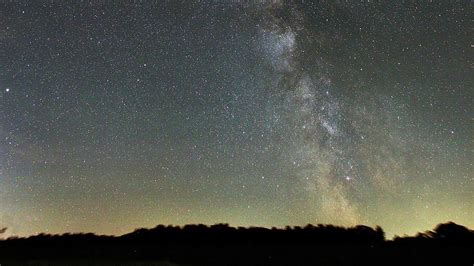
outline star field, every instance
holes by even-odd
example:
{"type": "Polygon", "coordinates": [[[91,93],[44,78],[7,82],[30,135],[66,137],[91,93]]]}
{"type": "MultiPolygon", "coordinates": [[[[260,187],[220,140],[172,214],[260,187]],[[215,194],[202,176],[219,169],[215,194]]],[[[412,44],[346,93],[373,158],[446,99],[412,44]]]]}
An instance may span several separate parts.
{"type": "Polygon", "coordinates": [[[215,223],[224,222],[233,225],[283,226],[328,223],[343,225],[365,224],[382,226],[389,236],[425,230],[448,220],[474,227],[473,113],[474,77],[472,71],[471,4],[452,1],[437,3],[344,3],[264,1],[117,2],[97,1],[72,3],[15,1],[0,3],[0,227],[8,227],[10,235],[27,235],[39,233],[90,232],[121,235],[138,227],[150,227],[159,224],[215,223]]]}

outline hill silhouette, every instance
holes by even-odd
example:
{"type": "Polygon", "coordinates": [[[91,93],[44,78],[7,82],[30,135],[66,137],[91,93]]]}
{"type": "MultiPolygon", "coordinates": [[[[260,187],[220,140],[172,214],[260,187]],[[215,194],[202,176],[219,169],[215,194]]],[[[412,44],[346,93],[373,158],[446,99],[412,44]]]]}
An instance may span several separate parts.
{"type": "Polygon", "coordinates": [[[474,265],[474,232],[463,226],[450,222],[439,225],[431,231],[423,232],[411,237],[397,237],[392,240],[386,240],[382,228],[373,228],[361,225],[348,228],[330,225],[308,225],[304,227],[287,227],[283,229],[254,227],[231,227],[227,224],[205,225],[187,225],[183,227],[159,225],[151,229],[139,229],[121,236],[106,236],[89,233],[85,234],[71,234],[55,235],[41,234],[24,238],[11,237],[0,241],[0,265],[7,265],[192,265],[474,265]]]}

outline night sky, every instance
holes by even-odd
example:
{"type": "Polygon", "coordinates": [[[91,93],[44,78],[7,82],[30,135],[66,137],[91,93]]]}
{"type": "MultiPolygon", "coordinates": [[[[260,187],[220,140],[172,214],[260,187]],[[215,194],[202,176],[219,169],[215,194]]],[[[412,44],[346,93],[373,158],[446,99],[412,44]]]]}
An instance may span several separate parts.
{"type": "Polygon", "coordinates": [[[158,224],[227,223],[233,226],[276,226],[328,223],[347,226],[361,224],[383,226],[388,237],[428,230],[440,222],[452,221],[474,228],[474,144],[473,5],[468,2],[440,1],[436,3],[361,3],[357,1],[332,4],[315,1],[223,1],[187,1],[3,1],[0,5],[0,227],[8,227],[7,235],[28,235],[40,233],[91,232],[102,234],[122,234],[140,227],[153,227],[158,224]]]}

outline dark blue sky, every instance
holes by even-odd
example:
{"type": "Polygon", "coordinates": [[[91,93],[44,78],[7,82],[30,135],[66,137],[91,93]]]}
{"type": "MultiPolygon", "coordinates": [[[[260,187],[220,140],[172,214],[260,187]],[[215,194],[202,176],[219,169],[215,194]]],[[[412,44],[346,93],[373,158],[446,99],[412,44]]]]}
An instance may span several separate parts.
{"type": "Polygon", "coordinates": [[[332,4],[308,1],[245,3],[218,1],[149,3],[107,2],[18,2],[0,4],[0,225],[9,227],[9,234],[27,235],[42,232],[90,231],[99,233],[120,234],[138,227],[172,224],[228,222],[232,225],[284,226],[324,223],[381,225],[391,235],[422,231],[438,223],[450,220],[472,227],[474,219],[473,132],[473,92],[471,24],[472,5],[456,2],[387,4],[357,3],[332,4]]]}

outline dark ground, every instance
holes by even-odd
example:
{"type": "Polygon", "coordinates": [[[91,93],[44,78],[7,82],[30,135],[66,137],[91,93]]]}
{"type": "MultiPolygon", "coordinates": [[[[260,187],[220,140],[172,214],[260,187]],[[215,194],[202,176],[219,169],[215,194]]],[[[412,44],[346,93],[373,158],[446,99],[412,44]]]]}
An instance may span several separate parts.
{"type": "Polygon", "coordinates": [[[363,226],[348,228],[325,225],[298,227],[288,227],[284,229],[248,228],[232,228],[225,224],[209,226],[201,225],[188,225],[184,227],[158,226],[152,229],[139,229],[131,233],[118,237],[89,234],[39,235],[26,238],[10,238],[0,242],[0,266],[15,265],[155,265],[160,266],[185,265],[403,265],[474,265],[474,231],[453,223],[439,224],[434,230],[419,234],[413,237],[398,237],[392,240],[386,240],[382,229],[363,226]]]}

